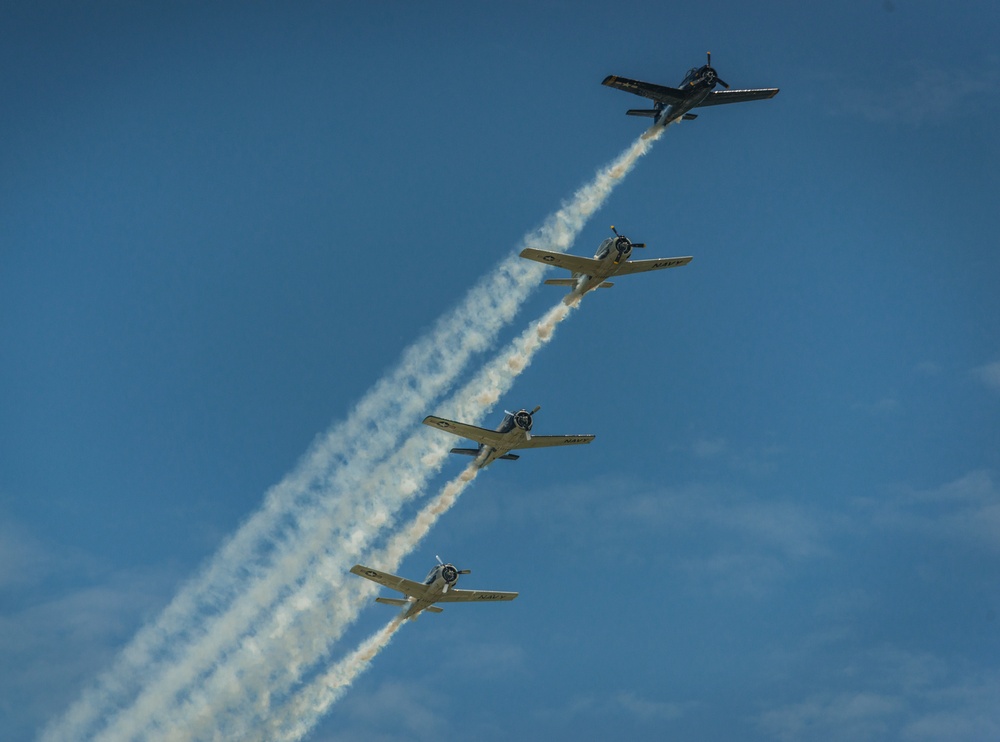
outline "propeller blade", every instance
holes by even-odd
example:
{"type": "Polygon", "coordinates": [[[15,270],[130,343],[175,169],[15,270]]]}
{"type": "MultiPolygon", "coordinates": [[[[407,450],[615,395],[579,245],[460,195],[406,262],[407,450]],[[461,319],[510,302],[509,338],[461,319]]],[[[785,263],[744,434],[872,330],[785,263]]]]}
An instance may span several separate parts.
{"type": "Polygon", "coordinates": [[[445,583],[444,588],[443,586],[442,594],[443,594],[447,593],[450,587],[450,583],[445,583]]]}
{"type": "Polygon", "coordinates": [[[711,66],[711,53],[709,50],[707,53],[707,65],[710,66],[711,66]]]}
{"type": "Polygon", "coordinates": [[[462,570],[458,571],[459,576],[460,575],[464,575],[471,574],[471,570],[467,569],[466,570],[462,570]]]}
{"type": "Polygon", "coordinates": [[[716,78],[717,83],[724,87],[724,88],[729,89],[730,87],[731,86],[724,81],[719,78],[716,78]]]}
{"type": "Polygon", "coordinates": [[[440,556],[436,555],[436,559],[438,563],[438,564],[443,566],[443,562],[442,561],[440,558],[440,556]]]}
{"type": "Polygon", "coordinates": [[[614,233],[616,237],[620,237],[620,236],[616,229],[614,225],[611,225],[611,229],[613,233],[614,233]]]}
{"type": "Polygon", "coordinates": [[[644,248],[646,247],[646,243],[632,243],[632,247],[635,248],[644,248]]]}
{"type": "Polygon", "coordinates": [[[531,439],[531,435],[530,431],[525,431],[525,437],[526,441],[530,441],[531,439]]]}
{"type": "Polygon", "coordinates": [[[536,413],[541,409],[541,405],[536,405],[536,406],[531,412],[532,415],[536,413]]]}

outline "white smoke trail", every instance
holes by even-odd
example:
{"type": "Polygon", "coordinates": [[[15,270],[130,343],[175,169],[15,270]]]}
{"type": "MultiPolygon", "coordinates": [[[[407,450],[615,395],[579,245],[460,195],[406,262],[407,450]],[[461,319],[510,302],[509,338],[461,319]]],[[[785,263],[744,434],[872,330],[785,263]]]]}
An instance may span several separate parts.
{"type": "MultiPolygon", "coordinates": [[[[211,728],[232,723],[223,718],[222,709],[243,705],[255,695],[248,687],[259,688],[262,696],[277,695],[277,687],[294,679],[300,668],[316,662],[316,646],[325,641],[328,647],[348,624],[322,607],[323,596],[341,583],[345,570],[391,517],[440,468],[453,441],[438,431],[422,428],[371,475],[353,498],[341,498],[343,521],[330,521],[328,533],[316,531],[300,547],[314,555],[309,571],[299,579],[299,589],[285,595],[285,601],[263,626],[253,625],[247,637],[221,636],[234,647],[221,653],[219,647],[208,647],[198,661],[213,662],[212,669],[179,702],[157,690],[161,684],[175,685],[189,673],[186,667],[169,668],[159,683],[151,684],[127,713],[119,716],[97,735],[97,740],[131,738],[148,734],[150,728],[194,729],[196,739],[211,734],[211,728]],[[272,655],[281,656],[276,665],[261,661],[261,644],[268,644],[272,655]]],[[[480,371],[440,412],[476,423],[494,405],[541,345],[551,339],[556,324],[568,315],[570,309],[560,303],[530,327],[490,364],[480,371]]],[[[296,581],[295,565],[279,564],[271,579],[291,585],[296,581]]],[[[357,610],[345,616],[349,622],[357,610]]],[[[233,732],[226,737],[242,736],[233,732]]]]}
{"type": "MultiPolygon", "coordinates": [[[[203,679],[263,614],[287,614],[286,596],[315,559],[316,551],[300,547],[316,540],[309,535],[330,534],[330,523],[358,506],[343,503],[385,457],[398,448],[401,435],[457,377],[473,354],[488,346],[540,278],[542,267],[512,256],[470,291],[463,303],[438,323],[433,333],[407,350],[399,367],[372,390],[343,423],[333,427],[281,483],[268,492],[264,507],[248,520],[194,580],[185,585],[156,621],[139,632],[108,673],[42,735],[45,740],[76,739],[90,735],[118,709],[125,709],[117,716],[134,726],[164,713],[203,679]]],[[[649,148],[652,140],[639,140],[603,170],[523,243],[564,251],[613,188],[649,148]]],[[[380,527],[378,511],[361,520],[367,529],[380,527]]]]}
{"type": "MultiPolygon", "coordinates": [[[[314,547],[324,552],[300,586],[271,620],[243,639],[238,649],[220,662],[212,676],[178,708],[161,718],[144,719],[190,729],[197,740],[223,728],[226,738],[246,738],[271,715],[272,699],[280,699],[299,681],[308,668],[323,660],[372,595],[371,585],[348,573],[349,566],[362,557],[393,570],[442,513],[434,508],[437,501],[451,505],[480,470],[472,465],[445,487],[440,497],[423,510],[405,530],[393,537],[385,550],[361,557],[362,550],[378,531],[360,526],[348,538],[334,538],[314,547]],[[268,656],[262,660],[260,647],[267,644],[268,656]]],[[[440,411],[444,414],[475,423],[500,399],[531,361],[535,353],[552,339],[556,327],[573,309],[561,303],[545,313],[469,381],[440,411]]],[[[440,467],[453,441],[442,432],[426,429],[412,439],[386,469],[385,475],[400,478],[420,488],[440,467]]],[[[378,524],[391,525],[391,518],[412,496],[393,487],[386,478],[383,487],[369,490],[378,524]]],[[[138,734],[145,727],[127,728],[118,724],[107,739],[138,734]]]]}
{"type": "Polygon", "coordinates": [[[286,726],[282,728],[271,728],[267,736],[260,739],[284,742],[296,742],[306,735],[315,725],[317,719],[324,715],[327,709],[346,692],[356,677],[369,667],[372,660],[387,645],[403,623],[402,612],[380,630],[371,636],[353,652],[331,668],[318,679],[308,697],[304,694],[296,700],[297,715],[287,716],[281,720],[286,726]]]}
{"type": "MultiPolygon", "coordinates": [[[[388,643],[402,622],[405,608],[388,625],[365,641],[353,652],[316,677],[292,698],[256,732],[256,739],[296,742],[308,733],[349,688],[357,676],[370,666],[370,662],[388,643]]],[[[448,484],[418,515],[406,528],[395,536],[381,553],[371,555],[366,561],[389,571],[395,571],[404,557],[419,543],[441,516],[451,508],[479,471],[471,464],[460,476],[448,484]]],[[[375,590],[369,588],[362,592],[362,598],[367,599],[375,590]]]]}
{"type": "MultiPolygon", "coordinates": [[[[299,678],[286,674],[282,677],[271,676],[267,684],[266,704],[244,696],[241,708],[222,710],[214,707],[204,718],[211,718],[216,725],[228,715],[239,720],[234,726],[226,727],[227,735],[250,738],[262,728],[267,730],[261,739],[269,739],[290,725],[299,730],[307,730],[316,724],[332,703],[340,696],[340,692],[331,694],[325,676],[315,679],[284,704],[272,702],[292,687],[299,678]]],[[[569,315],[571,308],[561,304],[556,306],[520,336],[507,351],[498,355],[454,400],[455,408],[461,410],[460,419],[477,419],[505,393],[541,347],[551,340],[556,326],[569,315]]],[[[372,584],[345,573],[356,558],[352,555],[331,553],[328,568],[340,570],[340,577],[320,586],[324,593],[311,595],[310,601],[325,618],[314,626],[333,644],[354,620],[376,590],[372,584]]],[[[471,463],[459,476],[450,482],[401,530],[394,535],[383,549],[366,554],[360,561],[394,572],[405,556],[413,550],[445,512],[449,510],[481,470],[471,463]]],[[[310,644],[310,636],[290,635],[283,642],[291,654],[278,663],[279,676],[301,646],[310,644]]],[[[240,671],[242,693],[248,693],[247,679],[250,668],[243,667],[240,671]]],[[[343,678],[343,673],[337,670],[337,677],[343,678]]]]}

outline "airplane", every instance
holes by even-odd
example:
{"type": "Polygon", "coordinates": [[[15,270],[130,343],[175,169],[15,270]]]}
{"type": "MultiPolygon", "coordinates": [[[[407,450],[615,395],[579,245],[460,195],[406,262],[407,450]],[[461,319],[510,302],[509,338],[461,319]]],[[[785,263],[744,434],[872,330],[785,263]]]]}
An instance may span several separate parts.
{"type": "Polygon", "coordinates": [[[533,415],[540,409],[540,405],[529,412],[525,408],[515,412],[506,412],[504,419],[494,431],[472,425],[429,415],[421,422],[457,436],[470,439],[479,443],[479,448],[452,448],[451,453],[474,456],[479,468],[483,468],[497,459],[517,460],[519,456],[508,452],[518,449],[559,446],[590,443],[594,439],[595,435],[559,436],[532,436],[530,432],[533,424],[533,415]]]}
{"type": "Polygon", "coordinates": [[[707,65],[689,70],[678,89],[611,75],[603,80],[602,84],[651,99],[655,102],[653,109],[630,109],[626,115],[650,117],[654,119],[652,130],[663,127],[680,120],[693,120],[698,116],[688,112],[693,108],[772,98],[779,92],[778,88],[732,90],[727,83],[720,79],[711,64],[711,53],[708,52],[707,65]],[[719,84],[726,90],[713,90],[719,84]]]}
{"type": "Polygon", "coordinates": [[[532,248],[525,248],[519,255],[524,258],[570,270],[573,275],[569,278],[547,279],[544,284],[562,286],[572,286],[572,290],[562,301],[568,305],[578,300],[587,292],[596,288],[611,288],[614,284],[605,280],[616,275],[626,275],[686,265],[692,260],[691,256],[636,261],[628,260],[633,248],[645,248],[645,243],[634,243],[624,236],[620,235],[612,224],[611,228],[615,236],[602,241],[593,258],[569,255],[532,248]]]}
{"type": "Polygon", "coordinates": [[[471,570],[457,570],[453,564],[445,564],[437,557],[438,564],[429,572],[423,584],[358,564],[353,566],[350,572],[406,595],[406,599],[377,597],[375,602],[397,606],[410,606],[403,618],[413,620],[424,610],[440,614],[443,609],[433,604],[441,602],[477,602],[510,601],[518,596],[518,592],[502,592],[458,589],[454,587],[458,580],[459,575],[469,574],[471,570]]]}

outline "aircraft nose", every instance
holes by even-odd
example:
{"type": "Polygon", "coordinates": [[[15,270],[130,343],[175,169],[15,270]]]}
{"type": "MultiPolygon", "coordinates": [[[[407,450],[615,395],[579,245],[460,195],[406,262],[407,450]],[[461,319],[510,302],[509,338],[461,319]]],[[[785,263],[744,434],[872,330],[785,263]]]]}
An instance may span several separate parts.
{"type": "Polygon", "coordinates": [[[530,431],[532,426],[532,415],[524,409],[516,414],[514,420],[516,425],[520,428],[526,431],[530,431]]]}

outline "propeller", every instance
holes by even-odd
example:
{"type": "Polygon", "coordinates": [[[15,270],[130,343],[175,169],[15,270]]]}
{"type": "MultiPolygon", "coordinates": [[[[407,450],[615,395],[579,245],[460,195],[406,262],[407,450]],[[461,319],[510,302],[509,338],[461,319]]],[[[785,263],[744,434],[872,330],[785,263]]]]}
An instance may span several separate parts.
{"type": "Polygon", "coordinates": [[[714,77],[716,83],[727,89],[730,88],[729,84],[722,80],[711,66],[711,53],[709,50],[707,53],[707,60],[706,71],[711,72],[711,76],[714,77]]]}
{"type": "Polygon", "coordinates": [[[611,229],[616,236],[617,237],[627,240],[632,247],[637,248],[645,248],[647,243],[636,243],[632,242],[625,237],[619,234],[616,229],[612,224],[611,229]]]}
{"type": "Polygon", "coordinates": [[[453,583],[457,582],[458,576],[461,575],[471,574],[471,570],[457,570],[453,564],[446,564],[442,562],[439,556],[435,557],[442,568],[441,575],[445,582],[442,593],[447,593],[453,583]]]}
{"type": "MultiPolygon", "coordinates": [[[[532,416],[539,411],[541,407],[540,405],[536,405],[528,414],[532,416]]],[[[526,440],[531,441],[530,425],[529,428],[526,432],[526,440]]]]}
{"type": "Polygon", "coordinates": [[[511,416],[516,426],[520,428],[525,432],[526,440],[531,440],[531,436],[530,432],[532,425],[532,416],[542,407],[538,404],[534,409],[530,411],[523,409],[515,413],[509,411],[505,411],[507,415],[511,416]]]}

